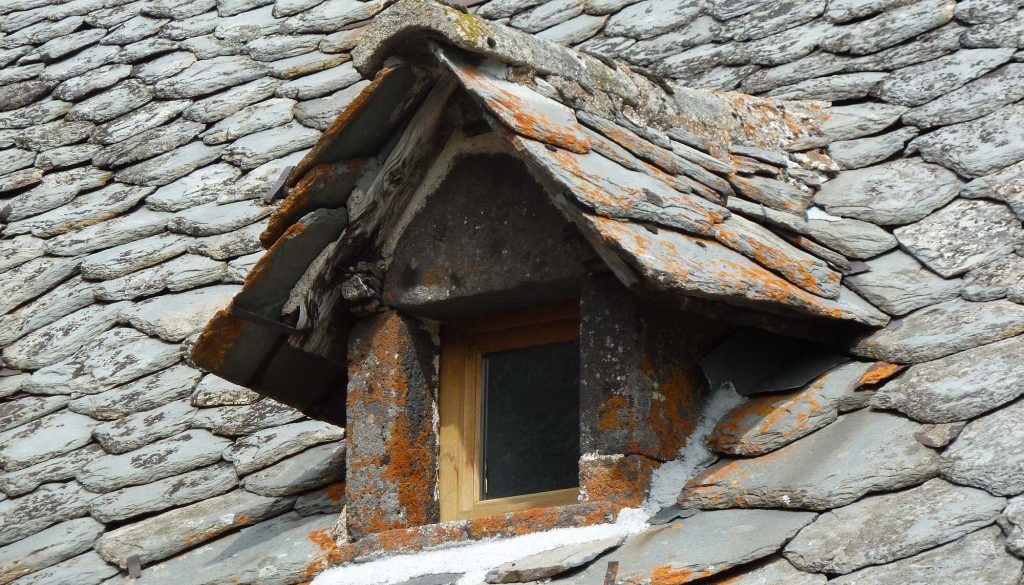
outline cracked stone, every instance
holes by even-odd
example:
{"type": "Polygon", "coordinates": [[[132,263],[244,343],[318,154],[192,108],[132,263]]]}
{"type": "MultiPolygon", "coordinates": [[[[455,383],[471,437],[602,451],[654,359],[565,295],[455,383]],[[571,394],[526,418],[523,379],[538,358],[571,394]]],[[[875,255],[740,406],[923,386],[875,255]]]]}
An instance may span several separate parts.
{"type": "Polygon", "coordinates": [[[0,433],[37,419],[61,409],[66,405],[69,399],[62,396],[36,397],[27,396],[7,402],[0,403],[0,433]]]}
{"type": "Polygon", "coordinates": [[[148,84],[153,84],[177,74],[191,66],[197,61],[197,57],[192,53],[187,51],[178,51],[163,55],[153,60],[134,66],[131,75],[148,84]]]}
{"type": "Polygon", "coordinates": [[[310,52],[297,56],[283,59],[269,63],[270,71],[274,77],[284,79],[293,79],[336,67],[350,60],[349,54],[334,54],[315,52],[310,52]]]}
{"type": "Polygon", "coordinates": [[[320,137],[320,132],[313,129],[307,128],[296,122],[290,124],[250,134],[237,140],[227,147],[224,153],[224,159],[244,169],[252,169],[262,164],[281,157],[296,151],[308,148],[314,145],[320,137]]]}
{"type": "Polygon", "coordinates": [[[207,466],[220,460],[220,453],[231,444],[231,440],[215,436],[204,430],[189,430],[173,437],[150,444],[129,453],[99,457],[84,466],[75,476],[90,491],[109,492],[129,486],[144,484],[180,474],[201,467],[207,466]]]}
{"type": "Polygon", "coordinates": [[[308,420],[257,431],[238,440],[224,452],[224,458],[233,463],[238,474],[245,475],[266,467],[300,451],[322,443],[342,440],[344,436],[344,429],[319,421],[308,420]]]}
{"type": "Polygon", "coordinates": [[[916,484],[935,475],[938,465],[938,455],[914,439],[914,433],[921,427],[912,421],[887,413],[862,410],[837,417],[836,421],[820,430],[769,454],[750,459],[722,460],[687,483],[677,501],[683,507],[707,508],[742,507],[770,507],[824,510],[846,505],[871,492],[889,491],[916,484]]]}
{"type": "Polygon", "coordinates": [[[259,61],[275,61],[300,55],[316,50],[324,35],[312,34],[310,35],[277,35],[258,38],[247,43],[246,47],[251,57],[259,61]]]}
{"type": "Polygon", "coordinates": [[[908,109],[904,106],[876,103],[866,103],[830,108],[830,118],[821,124],[821,134],[799,138],[792,147],[799,150],[827,146],[835,142],[851,140],[878,133],[895,123],[908,109]]]}
{"type": "Polygon", "coordinates": [[[1004,205],[988,201],[959,199],[915,224],[896,229],[894,233],[901,245],[917,258],[942,276],[953,277],[990,262],[1010,253],[1024,242],[1024,230],[1019,219],[1004,205]]]}
{"type": "Polygon", "coordinates": [[[1024,402],[1018,401],[1001,409],[970,422],[951,445],[944,452],[940,466],[940,474],[951,481],[983,489],[993,494],[1011,496],[1024,492],[1024,444],[1020,422],[1024,412],[1024,402]]]}
{"type": "Polygon", "coordinates": [[[73,256],[92,252],[137,240],[163,232],[170,214],[143,209],[139,210],[68,233],[48,239],[46,243],[46,251],[51,254],[63,256],[73,256]]]}
{"type": "Polygon", "coordinates": [[[957,280],[945,280],[927,269],[911,256],[899,250],[895,250],[867,262],[870,271],[845,277],[846,284],[871,303],[891,315],[898,316],[907,314],[916,309],[937,304],[954,298],[960,293],[961,285],[957,280]]]}
{"type": "Polygon", "coordinates": [[[76,197],[79,192],[100,187],[106,184],[112,176],[112,173],[89,167],[81,167],[65,171],[51,173],[44,176],[39,184],[27,191],[7,200],[5,205],[8,209],[5,221],[14,222],[56,208],[69,202],[76,197]]]}
{"type": "Polygon", "coordinates": [[[541,39],[567,46],[575,45],[593,37],[601,31],[607,21],[608,16],[597,16],[582,14],[540,32],[536,36],[541,39]]]}
{"type": "Polygon", "coordinates": [[[994,497],[980,490],[954,485],[940,479],[933,479],[918,487],[906,491],[869,497],[845,507],[822,514],[816,521],[805,528],[787,545],[784,554],[793,565],[804,571],[846,574],[866,566],[887,563],[914,555],[968,534],[993,522],[1006,502],[1003,498],[994,497]]]}
{"type": "Polygon", "coordinates": [[[92,304],[95,300],[91,283],[84,282],[80,277],[73,277],[44,295],[0,318],[0,346],[7,346],[28,334],[50,324],[63,317],[92,304]]]}
{"type": "Polygon", "coordinates": [[[66,258],[40,257],[34,259],[15,267],[6,273],[4,279],[0,283],[0,315],[7,314],[25,302],[47,292],[74,275],[80,263],[78,259],[66,258]]]}
{"type": "Polygon", "coordinates": [[[1001,201],[1009,205],[1018,217],[1024,219],[1024,162],[1021,162],[989,175],[975,179],[968,183],[961,192],[962,197],[973,198],[987,198],[1001,201]]]}
{"type": "Polygon", "coordinates": [[[558,575],[578,567],[586,565],[610,549],[620,546],[626,537],[612,537],[591,542],[564,546],[532,555],[518,560],[506,563],[487,573],[486,583],[521,583],[534,581],[558,575]]]}
{"type": "Polygon", "coordinates": [[[849,53],[861,55],[872,53],[898,44],[944,24],[952,19],[956,2],[952,0],[922,0],[908,5],[894,8],[872,18],[837,28],[836,33],[821,41],[821,46],[834,53],[849,53]]]}
{"type": "Polygon", "coordinates": [[[127,211],[153,191],[155,188],[131,186],[118,183],[114,183],[99,190],[80,195],[66,205],[26,220],[23,225],[31,226],[33,234],[42,237],[56,236],[87,227],[118,216],[127,211]]]}
{"type": "Polygon", "coordinates": [[[221,205],[214,203],[209,203],[181,211],[171,218],[168,226],[171,231],[187,234],[193,236],[208,236],[230,232],[249,225],[267,216],[273,211],[273,207],[251,200],[221,205]]]}
{"type": "Polygon", "coordinates": [[[324,132],[334,121],[356,98],[371,82],[363,80],[351,86],[324,97],[301,102],[294,107],[294,117],[304,125],[324,132]]]}
{"type": "Polygon", "coordinates": [[[1006,550],[1019,557],[1024,558],[1024,496],[1019,496],[1009,500],[1008,504],[1002,513],[996,520],[1006,534],[1006,550]]]}
{"type": "Polygon", "coordinates": [[[333,92],[343,89],[362,80],[362,76],[354,67],[351,62],[346,62],[330,70],[316,73],[290,80],[282,84],[275,92],[277,96],[299,100],[306,100],[321,97],[333,92]]]}
{"type": "Polygon", "coordinates": [[[107,65],[64,81],[53,90],[52,97],[67,101],[76,101],[100,90],[111,86],[129,76],[132,69],[130,65],[107,65]]]}
{"type": "Polygon", "coordinates": [[[879,84],[889,77],[889,73],[871,72],[848,73],[812,79],[774,89],[766,94],[771,97],[787,100],[810,100],[835,101],[850,100],[865,97],[875,89],[879,84]]]}

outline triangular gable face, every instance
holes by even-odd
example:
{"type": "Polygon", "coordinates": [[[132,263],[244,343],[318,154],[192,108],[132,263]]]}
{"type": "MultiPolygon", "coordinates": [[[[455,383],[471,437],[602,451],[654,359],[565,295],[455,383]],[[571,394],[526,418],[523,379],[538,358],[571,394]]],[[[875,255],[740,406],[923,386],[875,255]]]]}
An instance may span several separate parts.
{"type": "MultiPolygon", "coordinates": [[[[287,194],[261,239],[271,249],[255,268],[234,303],[211,322],[193,353],[199,364],[231,380],[255,388],[318,417],[341,420],[337,389],[345,386],[345,347],[353,306],[367,304],[355,290],[384,278],[390,259],[385,243],[394,240],[421,204],[410,204],[424,177],[454,134],[493,132],[502,149],[523,161],[555,205],[623,284],[639,294],[687,307],[744,315],[775,315],[784,320],[819,319],[872,326],[885,325],[887,317],[840,284],[842,273],[850,268],[844,257],[809,239],[804,213],[813,197],[815,181],[797,179],[814,174],[764,145],[775,144],[801,120],[813,134],[814,124],[767,100],[694,102],[692,111],[666,113],[662,105],[656,115],[680,125],[663,129],[635,121],[651,116],[649,105],[597,87],[587,91],[558,75],[538,76],[490,57],[474,56],[440,42],[424,41],[408,51],[412,58],[392,57],[381,66],[374,79],[286,179],[287,194]],[[303,390],[296,391],[290,371],[303,371],[303,390]],[[763,122],[765,136],[758,136],[752,120],[763,122]],[[708,120],[710,113],[724,117],[718,126],[708,120]],[[373,271],[355,269],[373,261],[373,271]],[[566,98],[575,89],[585,95],[566,98]]],[[[630,87],[632,79],[623,72],[605,68],[605,78],[626,78],[609,86],[630,87]]]]}

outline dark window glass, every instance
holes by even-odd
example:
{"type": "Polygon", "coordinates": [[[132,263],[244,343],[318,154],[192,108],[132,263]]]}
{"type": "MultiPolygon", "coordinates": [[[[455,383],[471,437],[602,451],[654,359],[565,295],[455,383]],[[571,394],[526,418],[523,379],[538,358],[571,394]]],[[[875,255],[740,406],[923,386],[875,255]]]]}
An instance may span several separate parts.
{"type": "Polygon", "coordinates": [[[484,420],[483,439],[484,478],[483,499],[490,499],[570,488],[578,486],[579,435],[579,341],[569,341],[487,354],[483,359],[484,420]]]}

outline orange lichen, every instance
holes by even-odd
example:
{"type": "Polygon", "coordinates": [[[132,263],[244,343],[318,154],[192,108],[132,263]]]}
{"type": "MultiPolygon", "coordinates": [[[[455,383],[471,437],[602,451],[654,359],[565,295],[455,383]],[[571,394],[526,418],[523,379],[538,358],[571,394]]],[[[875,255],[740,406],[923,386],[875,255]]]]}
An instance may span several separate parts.
{"type": "Polygon", "coordinates": [[[244,322],[233,315],[230,308],[219,310],[208,323],[193,347],[191,353],[191,357],[194,363],[207,370],[216,371],[221,368],[228,353],[234,346],[240,335],[244,322]]]}
{"type": "Polygon", "coordinates": [[[649,486],[653,471],[661,464],[647,458],[634,455],[583,460],[580,465],[580,483],[582,491],[586,494],[586,502],[610,502],[625,507],[634,507],[640,505],[649,486]]]}
{"type": "Polygon", "coordinates": [[[671,565],[665,565],[654,569],[651,574],[650,585],[679,585],[710,576],[729,567],[723,564],[712,568],[708,568],[700,571],[696,571],[686,568],[677,568],[671,565]]]}
{"type": "Polygon", "coordinates": [[[861,386],[874,386],[886,381],[905,369],[908,366],[885,362],[876,362],[864,373],[859,382],[861,386]]]}

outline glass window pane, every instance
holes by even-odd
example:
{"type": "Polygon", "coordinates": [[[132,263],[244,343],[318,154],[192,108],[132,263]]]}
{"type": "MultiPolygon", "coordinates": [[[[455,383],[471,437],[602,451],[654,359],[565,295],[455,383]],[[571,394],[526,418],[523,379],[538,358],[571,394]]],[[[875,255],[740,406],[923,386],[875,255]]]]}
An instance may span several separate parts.
{"type": "Polygon", "coordinates": [[[579,435],[579,341],[568,341],[487,354],[484,358],[484,427],[483,431],[484,465],[484,499],[506,497],[576,487],[578,483],[579,435]]]}

